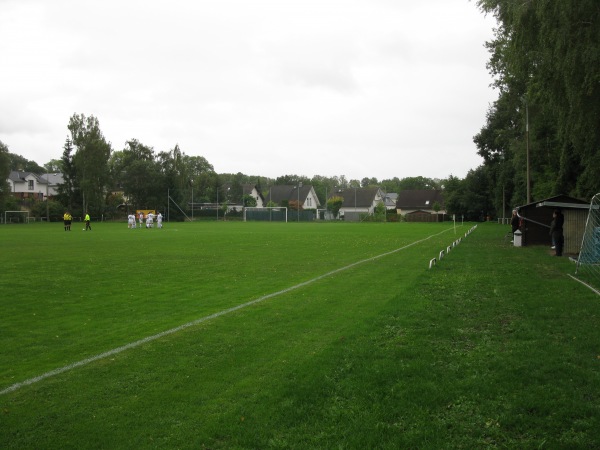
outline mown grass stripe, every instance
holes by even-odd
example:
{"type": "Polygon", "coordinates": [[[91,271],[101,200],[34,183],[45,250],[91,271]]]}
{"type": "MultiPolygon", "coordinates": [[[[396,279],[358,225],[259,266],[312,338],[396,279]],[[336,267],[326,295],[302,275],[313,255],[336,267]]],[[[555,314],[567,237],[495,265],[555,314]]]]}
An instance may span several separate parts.
{"type": "Polygon", "coordinates": [[[453,228],[449,228],[440,232],[393,250],[368,258],[352,263],[306,281],[276,292],[265,295],[250,301],[215,313],[181,325],[177,327],[158,333],[99,354],[50,371],[38,376],[14,384],[0,391],[0,395],[4,395],[15,391],[23,387],[31,385],[52,377],[123,352],[194,326],[202,323],[228,314],[295,290],[301,288],[328,277],[358,266],[404,250],[451,230],[453,228]]]}

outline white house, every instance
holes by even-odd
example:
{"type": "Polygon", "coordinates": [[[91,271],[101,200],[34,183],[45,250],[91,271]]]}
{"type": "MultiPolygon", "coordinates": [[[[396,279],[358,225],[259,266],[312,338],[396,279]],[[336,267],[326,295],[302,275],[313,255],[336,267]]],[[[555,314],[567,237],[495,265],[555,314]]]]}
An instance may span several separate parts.
{"type": "Polygon", "coordinates": [[[61,173],[50,173],[39,175],[32,172],[11,171],[9,175],[8,182],[10,190],[17,199],[34,198],[38,200],[43,200],[48,197],[51,198],[58,194],[58,185],[63,183],[63,177],[61,173]]]}
{"type": "Polygon", "coordinates": [[[259,207],[263,207],[265,206],[265,202],[263,196],[258,190],[256,185],[249,184],[246,184],[242,185],[242,194],[243,196],[248,195],[252,196],[256,201],[256,206],[259,207]]]}
{"type": "Polygon", "coordinates": [[[314,189],[312,185],[306,185],[300,184],[300,186],[292,185],[278,185],[270,187],[268,193],[266,193],[265,198],[266,203],[272,202],[280,206],[284,201],[291,202],[298,202],[303,210],[314,209],[318,209],[321,205],[314,189]]]}

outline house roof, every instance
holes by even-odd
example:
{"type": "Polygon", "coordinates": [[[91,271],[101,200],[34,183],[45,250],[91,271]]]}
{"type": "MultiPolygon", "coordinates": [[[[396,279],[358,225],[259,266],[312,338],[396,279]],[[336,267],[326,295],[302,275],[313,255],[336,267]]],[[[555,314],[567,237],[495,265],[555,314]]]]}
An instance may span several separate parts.
{"type": "Polygon", "coordinates": [[[263,199],[267,202],[272,201],[279,204],[283,201],[290,201],[294,200],[297,201],[299,197],[301,202],[305,201],[312,189],[312,185],[305,185],[303,184],[298,191],[297,185],[278,185],[270,187],[263,199]]]}
{"type": "Polygon", "coordinates": [[[342,208],[346,208],[359,207],[363,208],[372,206],[377,194],[382,194],[380,188],[374,187],[370,188],[349,188],[334,191],[329,197],[338,196],[344,199],[342,206],[342,208]]]}
{"type": "Polygon", "coordinates": [[[14,182],[18,182],[18,183],[22,182],[26,182],[27,177],[32,176],[40,183],[46,183],[46,179],[41,179],[38,175],[32,172],[14,171],[10,171],[9,175],[9,179],[14,182]]]}
{"type": "Polygon", "coordinates": [[[388,193],[384,194],[384,200],[386,207],[395,207],[397,202],[398,194],[396,193],[388,193]]]}
{"type": "Polygon", "coordinates": [[[430,190],[404,190],[398,193],[396,205],[398,209],[426,209],[431,210],[436,202],[440,204],[443,208],[444,203],[443,192],[444,191],[428,189],[430,190]]]}
{"type": "Polygon", "coordinates": [[[242,195],[252,195],[252,194],[255,189],[258,195],[263,201],[264,203],[264,198],[262,194],[256,185],[252,184],[243,184],[242,187],[242,195]]]}
{"type": "Polygon", "coordinates": [[[51,185],[58,185],[64,183],[64,178],[62,173],[56,172],[58,173],[46,173],[41,175],[41,182],[46,181],[51,185]]]}

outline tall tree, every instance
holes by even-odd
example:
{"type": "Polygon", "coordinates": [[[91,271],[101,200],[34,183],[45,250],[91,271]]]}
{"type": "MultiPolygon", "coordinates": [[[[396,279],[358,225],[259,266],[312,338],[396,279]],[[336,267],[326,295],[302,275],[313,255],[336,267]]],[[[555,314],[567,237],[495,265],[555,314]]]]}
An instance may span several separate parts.
{"type": "Polygon", "coordinates": [[[12,170],[31,172],[39,174],[44,172],[44,168],[40,166],[37,162],[30,160],[20,155],[9,153],[10,165],[12,170]]]}
{"type": "Polygon", "coordinates": [[[76,169],[74,161],[74,150],[72,142],[69,138],[67,138],[64,145],[61,160],[61,164],[63,179],[63,183],[58,186],[58,196],[59,200],[68,210],[72,212],[75,206],[81,204],[76,200],[81,197],[77,193],[78,182],[76,174],[76,169]]]}
{"type": "Polygon", "coordinates": [[[75,114],[70,118],[68,128],[71,133],[72,142],[77,149],[73,159],[76,170],[76,174],[82,194],[82,203],[83,211],[92,211],[98,214],[103,212],[108,185],[110,181],[110,174],[108,164],[111,152],[111,145],[106,140],[101,132],[99,122],[96,117],[75,114]]]}
{"type": "Polygon", "coordinates": [[[10,163],[9,148],[0,140],[0,209],[4,210],[6,201],[10,195],[10,187],[7,181],[11,170],[10,163]]]}
{"type": "MultiPolygon", "coordinates": [[[[500,134],[516,124],[520,126],[523,151],[506,155],[514,158],[514,167],[516,175],[527,164],[521,156],[529,149],[531,190],[535,197],[565,193],[587,198],[600,190],[600,126],[600,15],[597,0],[562,0],[558,2],[498,0],[479,0],[477,4],[483,12],[494,14],[499,24],[493,41],[487,44],[491,54],[488,66],[501,95],[513,99],[501,107],[509,106],[510,123],[493,123],[488,120],[487,127],[491,133],[500,134]]],[[[515,179],[516,190],[520,189],[524,180],[515,179]]],[[[494,161],[486,161],[486,165],[498,164],[494,161]]]]}
{"type": "Polygon", "coordinates": [[[164,201],[161,197],[164,184],[164,176],[156,159],[153,148],[143,144],[136,139],[128,140],[124,149],[113,153],[110,158],[109,165],[113,182],[122,188],[126,197],[138,208],[156,207],[160,199],[164,201]]]}

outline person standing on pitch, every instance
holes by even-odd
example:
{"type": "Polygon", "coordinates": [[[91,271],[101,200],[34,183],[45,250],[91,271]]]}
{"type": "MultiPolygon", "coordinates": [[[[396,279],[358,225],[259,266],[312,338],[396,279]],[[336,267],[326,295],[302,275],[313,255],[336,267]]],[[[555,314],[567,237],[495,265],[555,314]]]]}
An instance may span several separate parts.
{"type": "Polygon", "coordinates": [[[550,230],[550,234],[553,243],[555,247],[555,256],[562,256],[563,249],[564,245],[564,235],[563,233],[564,217],[560,208],[557,208],[553,214],[553,219],[551,223],[550,230]]]}
{"type": "Polygon", "coordinates": [[[89,213],[86,212],[85,217],[85,227],[84,231],[87,231],[89,229],[91,232],[90,218],[89,213]]]}
{"type": "Polygon", "coordinates": [[[64,224],[64,230],[66,231],[70,231],[71,229],[72,216],[71,215],[68,211],[65,211],[63,218],[64,224]]]}
{"type": "Polygon", "coordinates": [[[513,212],[511,220],[511,226],[513,237],[514,239],[514,234],[520,227],[520,220],[518,216],[518,213],[516,209],[514,209],[513,212]]]}
{"type": "Polygon", "coordinates": [[[161,229],[162,227],[162,223],[163,217],[161,213],[159,212],[157,216],[157,228],[161,229]]]}
{"type": "Polygon", "coordinates": [[[139,222],[140,228],[143,228],[144,224],[144,215],[142,211],[140,211],[139,214],[139,222]]]}
{"type": "Polygon", "coordinates": [[[148,213],[146,217],[146,228],[152,228],[153,226],[153,217],[154,217],[153,213],[148,213]]]}

